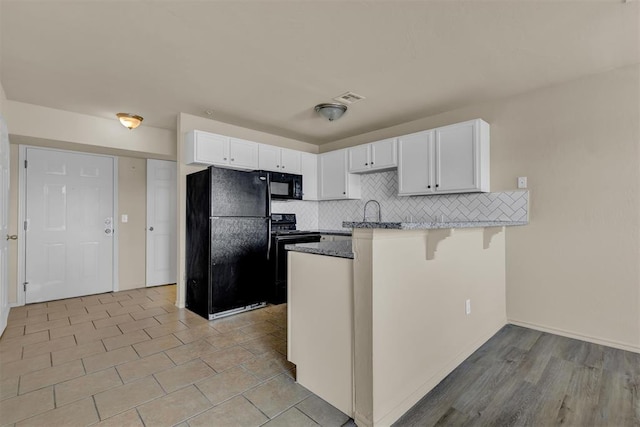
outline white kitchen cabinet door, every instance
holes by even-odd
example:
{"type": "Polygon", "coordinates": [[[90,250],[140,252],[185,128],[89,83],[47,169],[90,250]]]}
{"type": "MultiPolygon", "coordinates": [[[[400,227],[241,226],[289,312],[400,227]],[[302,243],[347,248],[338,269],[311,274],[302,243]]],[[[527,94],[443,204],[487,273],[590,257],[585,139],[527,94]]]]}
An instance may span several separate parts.
{"type": "Polygon", "coordinates": [[[352,147],[348,149],[348,169],[350,173],[368,172],[371,168],[370,161],[370,144],[364,144],[358,146],[352,147]]]}
{"type": "Polygon", "coordinates": [[[362,173],[379,171],[397,168],[397,145],[396,138],[391,138],[371,143],[348,148],[348,171],[351,173],[362,173]]]}
{"type": "Polygon", "coordinates": [[[370,166],[372,170],[377,170],[388,169],[397,167],[397,145],[396,138],[390,138],[369,144],[370,146],[370,166]]]}
{"type": "Polygon", "coordinates": [[[253,142],[235,138],[230,138],[229,145],[229,166],[240,169],[258,169],[259,164],[258,159],[258,144],[253,142]]]}
{"type": "Polygon", "coordinates": [[[303,200],[318,200],[318,157],[316,154],[308,153],[301,153],[301,173],[303,177],[303,200]]]}
{"type": "Polygon", "coordinates": [[[319,155],[320,200],[341,199],[346,199],[346,150],[338,150],[319,155]]]}
{"type": "Polygon", "coordinates": [[[294,174],[301,174],[301,152],[294,150],[288,149],[280,149],[280,156],[281,160],[280,164],[282,172],[294,174]]]}
{"type": "Polygon", "coordinates": [[[297,174],[301,174],[301,152],[294,150],[286,149],[263,144],[259,144],[259,168],[262,170],[266,170],[278,172],[297,174]]]}
{"type": "Polygon", "coordinates": [[[399,138],[398,147],[398,171],[399,195],[431,194],[435,191],[434,178],[434,173],[432,165],[433,149],[433,131],[425,131],[403,136],[399,138]]]}
{"type": "Polygon", "coordinates": [[[358,199],[361,197],[360,176],[347,173],[347,163],[348,153],[346,149],[328,152],[319,155],[319,200],[325,200],[348,199],[358,199]]]}
{"type": "Polygon", "coordinates": [[[280,148],[268,145],[263,144],[259,144],[259,169],[263,170],[274,171],[280,172],[280,148]]]}
{"type": "Polygon", "coordinates": [[[229,144],[229,138],[225,136],[199,131],[192,131],[187,133],[185,140],[185,163],[190,164],[200,164],[204,165],[221,164],[228,164],[229,144]]]}
{"type": "Polygon", "coordinates": [[[489,125],[481,120],[475,120],[435,129],[435,151],[436,193],[447,193],[481,191],[489,191],[489,153],[488,149],[489,143],[489,125]]]}

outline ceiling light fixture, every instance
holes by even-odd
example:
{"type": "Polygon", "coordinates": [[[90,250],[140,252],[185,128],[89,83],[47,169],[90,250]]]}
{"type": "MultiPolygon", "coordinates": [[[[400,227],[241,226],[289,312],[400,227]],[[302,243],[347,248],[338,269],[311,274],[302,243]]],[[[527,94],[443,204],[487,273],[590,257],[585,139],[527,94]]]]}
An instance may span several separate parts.
{"type": "Polygon", "coordinates": [[[315,106],[315,110],[316,112],[330,121],[338,120],[347,110],[347,106],[342,104],[336,103],[323,103],[315,106]]]}
{"type": "Polygon", "coordinates": [[[118,113],[116,114],[121,124],[131,130],[136,128],[140,125],[144,118],[138,115],[126,113],[118,113]]]}

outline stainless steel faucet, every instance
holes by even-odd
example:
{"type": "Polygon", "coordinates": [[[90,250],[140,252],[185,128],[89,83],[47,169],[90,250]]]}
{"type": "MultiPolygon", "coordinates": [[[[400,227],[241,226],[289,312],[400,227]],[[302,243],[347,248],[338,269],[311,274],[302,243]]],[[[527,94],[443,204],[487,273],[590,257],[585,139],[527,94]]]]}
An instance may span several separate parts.
{"type": "Polygon", "coordinates": [[[366,202],[364,207],[364,211],[363,222],[367,222],[367,208],[369,204],[373,202],[377,205],[378,209],[378,216],[377,221],[378,223],[382,222],[381,219],[381,208],[380,203],[376,200],[373,200],[373,199],[366,202]]]}

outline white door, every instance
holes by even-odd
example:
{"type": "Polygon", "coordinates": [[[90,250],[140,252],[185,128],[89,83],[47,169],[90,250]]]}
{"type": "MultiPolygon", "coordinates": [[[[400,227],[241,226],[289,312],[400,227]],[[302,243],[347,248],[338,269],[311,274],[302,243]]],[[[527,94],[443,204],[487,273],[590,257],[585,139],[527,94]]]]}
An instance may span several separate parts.
{"type": "Polygon", "coordinates": [[[153,286],[176,283],[177,274],[176,263],[176,223],[177,206],[176,201],[177,182],[176,177],[176,163],[172,161],[165,161],[148,159],[147,164],[147,225],[146,286],[153,286]]]}
{"type": "Polygon", "coordinates": [[[8,242],[9,238],[8,227],[9,180],[9,169],[10,165],[9,150],[9,143],[7,129],[4,119],[0,115],[0,336],[6,327],[9,309],[8,302],[8,242]]]}
{"type": "Polygon", "coordinates": [[[26,192],[25,215],[26,222],[25,285],[26,302],[31,303],[113,291],[114,229],[114,157],[109,157],[27,147],[25,156],[26,162],[26,192]]]}

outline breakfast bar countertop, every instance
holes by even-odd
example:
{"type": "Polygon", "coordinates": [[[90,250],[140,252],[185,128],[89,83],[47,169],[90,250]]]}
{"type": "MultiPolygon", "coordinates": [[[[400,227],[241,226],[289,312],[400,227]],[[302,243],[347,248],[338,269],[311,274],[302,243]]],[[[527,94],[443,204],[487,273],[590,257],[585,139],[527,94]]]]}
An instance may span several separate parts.
{"type": "Polygon", "coordinates": [[[346,221],[342,223],[343,227],[354,228],[381,229],[415,230],[426,229],[468,228],[489,227],[518,226],[527,225],[529,221],[494,221],[489,220],[485,221],[466,221],[434,222],[375,222],[353,221],[346,221]]]}

